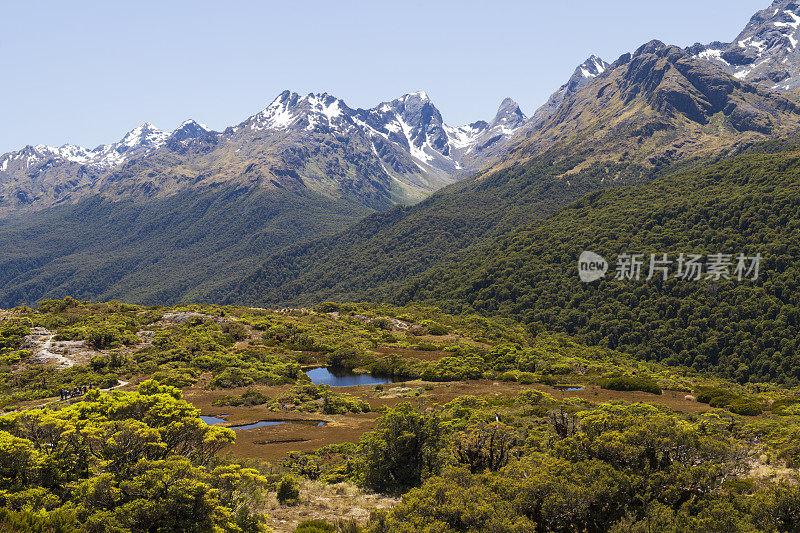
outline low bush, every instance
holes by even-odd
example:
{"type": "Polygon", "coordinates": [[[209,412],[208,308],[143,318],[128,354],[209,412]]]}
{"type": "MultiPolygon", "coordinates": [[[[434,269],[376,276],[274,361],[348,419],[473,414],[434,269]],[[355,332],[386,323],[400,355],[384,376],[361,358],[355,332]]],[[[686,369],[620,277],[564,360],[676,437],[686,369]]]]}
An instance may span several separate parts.
{"type": "Polygon", "coordinates": [[[651,378],[643,376],[616,376],[603,379],[599,382],[601,388],[609,390],[624,391],[640,391],[660,395],[662,394],[662,388],[651,378]]]}
{"type": "Polygon", "coordinates": [[[556,385],[558,381],[557,380],[554,376],[545,374],[539,377],[538,377],[537,381],[542,384],[544,384],[550,386],[556,385]]]}
{"type": "Polygon", "coordinates": [[[728,409],[733,413],[745,416],[757,416],[762,413],[763,409],[760,403],[752,400],[739,399],[728,405],[728,409]]]}
{"type": "Polygon", "coordinates": [[[291,476],[287,475],[282,478],[278,484],[276,497],[281,505],[293,505],[298,503],[300,492],[299,483],[291,476]]]}
{"type": "Polygon", "coordinates": [[[441,324],[433,322],[428,322],[430,323],[425,323],[429,334],[435,336],[443,336],[449,334],[449,328],[441,324]]]}
{"type": "Polygon", "coordinates": [[[249,387],[245,392],[240,395],[235,395],[225,396],[213,402],[213,405],[218,406],[248,406],[262,405],[271,401],[271,398],[260,391],[249,387]]]}

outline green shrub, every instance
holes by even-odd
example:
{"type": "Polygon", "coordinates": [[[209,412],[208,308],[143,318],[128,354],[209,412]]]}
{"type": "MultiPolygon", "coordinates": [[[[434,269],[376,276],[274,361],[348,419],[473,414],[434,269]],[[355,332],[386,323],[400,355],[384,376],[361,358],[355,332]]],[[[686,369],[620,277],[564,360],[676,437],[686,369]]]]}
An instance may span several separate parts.
{"type": "Polygon", "coordinates": [[[229,321],[231,322],[226,322],[221,325],[221,330],[226,334],[232,337],[236,341],[241,341],[249,338],[249,334],[246,328],[242,323],[234,321],[229,321]]]}
{"type": "Polygon", "coordinates": [[[359,398],[346,395],[329,392],[323,395],[323,412],[327,414],[345,414],[349,412],[370,412],[370,405],[365,401],[359,398]]]}
{"type": "Polygon", "coordinates": [[[359,483],[373,491],[399,495],[418,485],[427,477],[437,474],[444,460],[441,453],[445,441],[440,417],[435,413],[422,413],[414,410],[409,403],[404,403],[393,409],[388,409],[378,422],[376,429],[361,436],[357,453],[359,457],[356,466],[359,483]]]}
{"type": "Polygon", "coordinates": [[[282,478],[278,484],[277,489],[277,499],[281,505],[293,505],[298,502],[300,493],[299,484],[293,477],[287,475],[282,478]]]}
{"type": "Polygon", "coordinates": [[[428,333],[434,336],[441,336],[449,334],[449,328],[440,324],[436,323],[432,323],[427,325],[428,333]]]}
{"type": "Polygon", "coordinates": [[[720,408],[726,407],[733,402],[741,398],[740,396],[726,389],[712,388],[704,388],[706,389],[701,389],[697,396],[697,402],[709,404],[711,407],[720,408]]]}
{"type": "Polygon", "coordinates": [[[336,528],[332,525],[322,520],[318,520],[308,520],[301,523],[295,529],[292,533],[326,533],[335,532],[336,528]]]}
{"type": "Polygon", "coordinates": [[[271,407],[272,410],[287,409],[302,412],[317,412],[322,411],[327,414],[344,414],[350,412],[358,413],[371,411],[368,403],[360,398],[345,394],[335,393],[328,385],[317,385],[309,383],[296,385],[276,398],[271,407]],[[320,406],[319,399],[323,399],[320,406]]]}
{"type": "Polygon", "coordinates": [[[15,350],[21,348],[25,336],[30,334],[30,329],[24,325],[16,323],[2,323],[0,326],[0,352],[7,350],[15,350]]]}
{"type": "Polygon", "coordinates": [[[151,378],[161,383],[159,384],[172,386],[180,389],[186,387],[190,386],[197,382],[197,379],[195,378],[189,372],[169,371],[171,372],[163,371],[158,371],[153,374],[151,378]]]}
{"type": "Polygon", "coordinates": [[[536,375],[532,373],[528,372],[521,372],[518,376],[518,382],[522,384],[528,385],[532,384],[536,382],[536,375]]]}
{"type": "Polygon", "coordinates": [[[391,330],[391,324],[388,319],[383,317],[379,317],[370,321],[369,324],[380,330],[391,330]]]}
{"type": "Polygon", "coordinates": [[[338,312],[340,309],[340,304],[333,302],[324,302],[314,307],[314,311],[321,313],[327,313],[338,312]]]}
{"type": "Polygon", "coordinates": [[[328,354],[327,361],[327,365],[336,368],[352,368],[358,365],[358,362],[363,354],[357,347],[345,345],[328,354]]]}
{"type": "Polygon", "coordinates": [[[728,409],[733,413],[745,416],[757,416],[761,414],[763,410],[761,404],[755,401],[751,400],[738,399],[728,405],[728,409]]]}
{"type": "Polygon", "coordinates": [[[567,364],[552,364],[548,370],[548,374],[559,375],[567,375],[572,374],[573,370],[571,366],[567,364]]]}
{"type": "Polygon", "coordinates": [[[620,391],[641,391],[659,395],[662,394],[662,390],[658,384],[651,378],[642,376],[618,376],[601,379],[599,385],[604,389],[620,391]]]}
{"type": "Polygon", "coordinates": [[[213,402],[213,405],[218,406],[247,406],[247,407],[266,404],[271,401],[271,398],[260,391],[256,389],[248,388],[245,392],[240,395],[235,395],[225,396],[213,402]]]}
{"type": "Polygon", "coordinates": [[[87,328],[86,336],[85,338],[87,345],[96,349],[102,349],[118,347],[122,344],[122,335],[117,329],[108,327],[100,327],[98,328],[87,328]]]}
{"type": "Polygon", "coordinates": [[[536,390],[526,390],[518,395],[514,402],[524,404],[533,405],[548,404],[546,405],[554,404],[555,402],[554,398],[549,394],[536,390]]]}
{"type": "Polygon", "coordinates": [[[771,411],[775,414],[781,416],[792,415],[796,414],[795,409],[790,409],[791,407],[796,405],[800,402],[800,398],[791,397],[777,400],[771,406],[771,411]]]}
{"type": "Polygon", "coordinates": [[[18,351],[13,351],[7,354],[0,355],[0,364],[12,365],[19,363],[24,359],[28,359],[33,353],[28,350],[16,350],[18,351]]]}
{"type": "Polygon", "coordinates": [[[551,375],[546,374],[539,377],[538,378],[538,382],[545,385],[552,386],[557,384],[557,379],[551,375]]]}
{"type": "Polygon", "coordinates": [[[225,370],[214,378],[208,385],[212,388],[232,388],[248,386],[252,384],[254,380],[245,368],[232,367],[225,370]]]}

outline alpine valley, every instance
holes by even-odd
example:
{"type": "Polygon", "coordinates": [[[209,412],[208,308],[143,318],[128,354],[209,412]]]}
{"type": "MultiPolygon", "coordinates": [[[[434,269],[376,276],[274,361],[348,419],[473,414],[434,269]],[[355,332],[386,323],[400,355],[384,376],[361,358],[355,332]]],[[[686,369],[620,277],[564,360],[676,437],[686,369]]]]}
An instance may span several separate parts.
{"type": "Polygon", "coordinates": [[[190,120],[169,134],[146,123],[125,135],[120,142],[91,149],[68,145],[56,148],[38,145],[0,156],[0,240],[0,302],[11,305],[58,294],[158,302],[200,297],[221,281],[256,268],[258,262],[292,244],[335,233],[369,213],[416,201],[503,156],[511,138],[529,122],[516,103],[506,98],[492,120],[451,128],[424,92],[408,94],[370,110],[350,109],[343,101],[327,94],[300,95],[285,91],[262,111],[220,133],[190,120]]]}

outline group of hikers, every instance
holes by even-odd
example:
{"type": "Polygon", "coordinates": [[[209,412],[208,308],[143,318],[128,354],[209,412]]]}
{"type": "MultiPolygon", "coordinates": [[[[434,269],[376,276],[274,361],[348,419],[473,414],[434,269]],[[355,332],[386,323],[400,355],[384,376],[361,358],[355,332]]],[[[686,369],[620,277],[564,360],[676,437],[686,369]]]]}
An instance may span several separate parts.
{"type": "Polygon", "coordinates": [[[93,384],[89,383],[88,385],[82,385],[75,387],[71,389],[60,389],[61,401],[62,401],[84,395],[93,388],[93,384]]]}

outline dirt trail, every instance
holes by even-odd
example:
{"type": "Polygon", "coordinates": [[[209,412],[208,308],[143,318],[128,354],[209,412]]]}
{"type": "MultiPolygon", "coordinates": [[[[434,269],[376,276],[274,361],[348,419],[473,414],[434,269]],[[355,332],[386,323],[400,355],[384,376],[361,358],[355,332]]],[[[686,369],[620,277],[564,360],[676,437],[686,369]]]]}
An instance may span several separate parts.
{"type": "MultiPolygon", "coordinates": [[[[49,331],[44,334],[45,339],[44,342],[39,345],[39,349],[37,354],[39,358],[53,360],[57,361],[61,365],[62,365],[66,368],[73,367],[75,362],[63,355],[55,353],[51,351],[53,341],[55,334],[49,331]]],[[[41,339],[38,341],[33,341],[38,343],[41,339]]]]}
{"type": "MultiPolygon", "coordinates": [[[[83,396],[79,396],[66,400],[62,400],[55,398],[39,404],[27,406],[22,408],[21,410],[38,409],[45,407],[52,404],[69,402],[75,400],[82,400],[83,396]]],[[[117,384],[109,388],[103,388],[99,390],[106,392],[112,391],[112,390],[123,387],[129,384],[129,382],[122,380],[118,380],[117,384]]],[[[4,413],[0,416],[3,416],[14,413],[12,412],[4,413]]]]}

